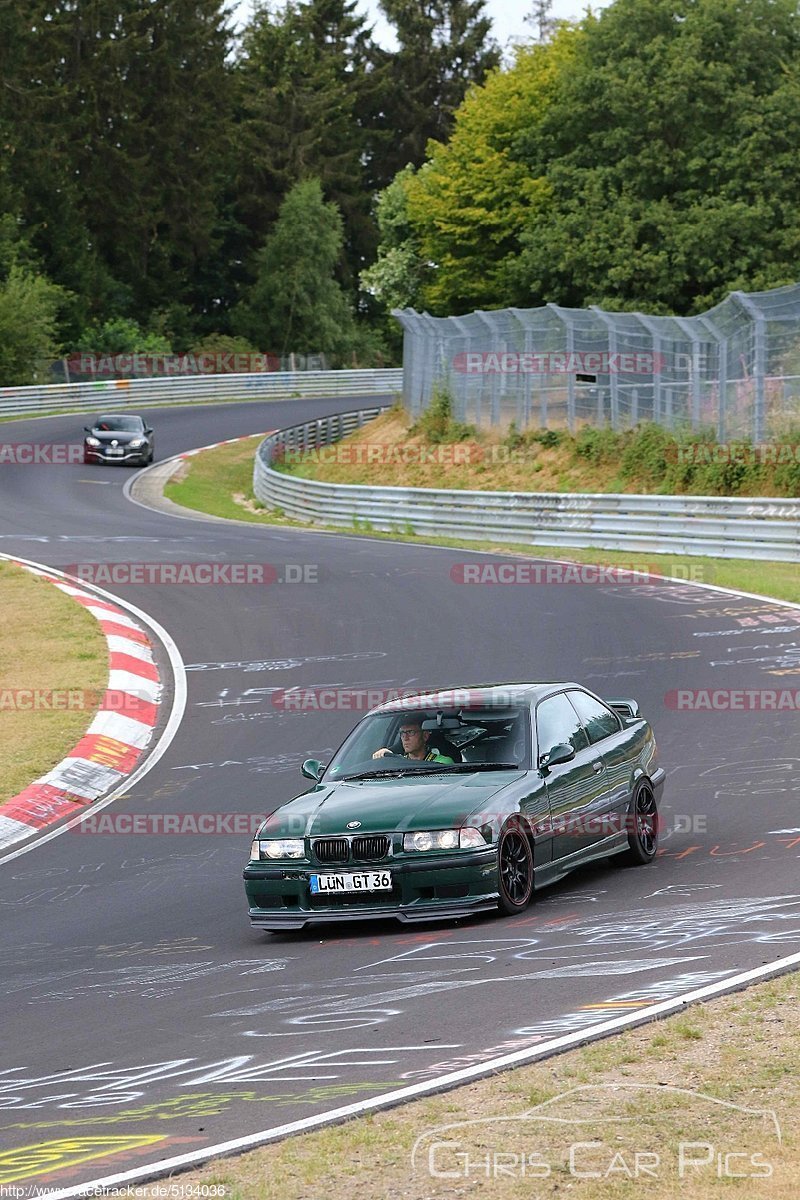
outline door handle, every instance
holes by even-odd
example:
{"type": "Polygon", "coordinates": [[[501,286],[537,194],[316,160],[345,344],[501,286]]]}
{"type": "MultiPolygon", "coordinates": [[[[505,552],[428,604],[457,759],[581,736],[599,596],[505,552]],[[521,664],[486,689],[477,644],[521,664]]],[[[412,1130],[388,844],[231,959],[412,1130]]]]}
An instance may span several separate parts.
{"type": "Polygon", "coordinates": [[[604,765],[600,759],[592,763],[592,768],[595,773],[599,773],[603,771],[604,765]]]}

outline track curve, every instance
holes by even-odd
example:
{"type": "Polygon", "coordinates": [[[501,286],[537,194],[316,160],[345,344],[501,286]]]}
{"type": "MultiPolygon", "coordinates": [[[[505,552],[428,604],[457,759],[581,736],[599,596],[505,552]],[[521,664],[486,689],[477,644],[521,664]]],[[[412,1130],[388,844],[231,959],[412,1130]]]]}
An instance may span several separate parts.
{"type": "MultiPolygon", "coordinates": [[[[0,550],[62,568],[77,561],[265,563],[316,567],[317,583],[267,587],[138,586],[108,589],[153,615],[174,636],[189,671],[187,716],[165,756],[113,809],[133,815],[256,814],[300,790],[299,761],[328,754],[352,724],[353,713],[282,713],[270,706],[270,688],[296,685],[444,686],[494,678],[576,678],[601,694],[633,694],[655,726],[668,777],[664,808],[670,833],[656,865],[636,872],[601,866],[580,872],[539,897],[524,917],[414,928],[383,924],[271,938],[248,930],[241,877],[247,833],[64,835],[0,867],[4,967],[0,995],[5,1051],[0,1077],[0,1181],[68,1188],[415,1083],[583,1028],[603,1015],[678,994],[800,950],[800,890],[796,886],[800,831],[797,712],[678,712],[664,704],[674,688],[800,688],[800,608],[667,583],[655,586],[468,587],[451,582],[451,568],[470,552],[300,531],[191,522],[131,505],[122,494],[126,471],[17,466],[0,471],[0,550]]],[[[153,410],[159,456],[353,407],[354,399],[153,410]]],[[[4,441],[75,441],[83,424],[80,416],[8,423],[4,441]]]]}

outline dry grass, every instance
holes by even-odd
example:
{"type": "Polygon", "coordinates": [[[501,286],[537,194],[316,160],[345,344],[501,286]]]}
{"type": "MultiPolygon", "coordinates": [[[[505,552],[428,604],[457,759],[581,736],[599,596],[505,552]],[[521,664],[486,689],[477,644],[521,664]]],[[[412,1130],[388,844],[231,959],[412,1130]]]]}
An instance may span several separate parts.
{"type": "Polygon", "coordinates": [[[404,411],[394,408],[337,444],[343,448],[378,445],[396,449],[399,458],[406,457],[413,461],[384,462],[379,464],[315,461],[313,456],[290,467],[292,475],[340,483],[478,490],[603,492],[611,490],[636,491],[633,486],[609,488],[613,471],[587,463],[573,464],[563,447],[525,447],[525,463],[514,463],[502,445],[499,434],[482,431],[465,443],[430,448],[424,435],[409,433],[409,424],[404,411]],[[445,461],[414,462],[426,446],[445,461]],[[472,456],[486,461],[465,462],[473,447],[480,448],[472,456]]]}
{"type": "Polygon", "coordinates": [[[107,643],[94,617],[48,582],[6,562],[0,562],[0,595],[3,619],[0,628],[0,804],[6,801],[59,762],[87,730],[108,681],[107,643]],[[43,703],[42,693],[56,693],[57,702],[88,704],[92,707],[23,709],[17,706],[28,701],[18,695],[20,689],[38,694],[43,703]]]}
{"type": "MultiPolygon", "coordinates": [[[[514,1200],[576,1196],[583,1200],[626,1200],[637,1195],[652,1200],[715,1200],[720,1196],[756,1200],[796,1200],[800,1190],[800,1073],[799,978],[794,973],[597,1044],[392,1110],[286,1140],[175,1179],[199,1196],[199,1185],[223,1185],[230,1200],[374,1200],[385,1197],[421,1200],[443,1197],[479,1196],[483,1200],[514,1200]],[[486,1119],[517,1116],[550,1101],[547,1108],[524,1122],[486,1119]],[[430,1134],[432,1127],[479,1120],[479,1126],[430,1134]],[[598,1141],[598,1147],[577,1149],[570,1169],[570,1145],[598,1141]],[[781,1136],[770,1119],[743,1110],[773,1110],[781,1136]],[[421,1137],[420,1148],[412,1167],[412,1150],[421,1137]],[[689,1158],[712,1161],[690,1167],[689,1158]],[[541,1121],[543,1111],[560,1121],[541,1121]],[[600,1178],[579,1177],[594,1170],[600,1178]],[[431,1151],[434,1141],[447,1144],[431,1151]]],[[[156,1194],[142,1184],[142,1195],[156,1194]]]]}
{"type": "MultiPolygon", "coordinates": [[[[291,459],[286,468],[295,476],[337,483],[458,489],[562,493],[566,492],[650,494],[665,490],[665,477],[647,461],[637,459],[638,467],[629,474],[622,472],[622,449],[604,452],[599,459],[578,455],[573,437],[555,446],[543,445],[528,434],[515,449],[508,443],[507,430],[481,428],[461,441],[432,444],[424,433],[411,424],[405,409],[398,405],[330,448],[291,459]]],[[[749,472],[736,496],[785,496],[791,494],[770,469],[749,472]]],[[[719,482],[701,475],[693,482],[679,485],[678,491],[689,496],[710,487],[717,495],[719,482]]]]}

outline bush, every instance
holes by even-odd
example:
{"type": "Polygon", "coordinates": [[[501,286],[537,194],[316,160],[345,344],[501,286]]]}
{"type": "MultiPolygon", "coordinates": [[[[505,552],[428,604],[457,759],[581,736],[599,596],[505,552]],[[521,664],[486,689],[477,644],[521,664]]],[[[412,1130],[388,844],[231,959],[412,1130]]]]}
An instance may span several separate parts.
{"type": "Polygon", "coordinates": [[[81,352],[94,354],[100,357],[111,357],[123,354],[131,354],[135,353],[157,355],[169,354],[173,351],[170,341],[161,334],[143,330],[134,319],[123,317],[114,317],[101,324],[91,325],[85,329],[78,342],[76,349],[81,352]]]}
{"type": "Polygon", "coordinates": [[[663,484],[679,461],[678,448],[675,437],[667,430],[657,424],[643,424],[628,434],[622,449],[620,460],[620,473],[622,478],[629,479],[634,478],[641,479],[653,486],[663,484]]]}
{"type": "Polygon", "coordinates": [[[577,456],[597,465],[619,461],[621,435],[608,428],[600,428],[587,426],[580,430],[575,442],[575,452],[577,456]]]}
{"type": "Polygon", "coordinates": [[[434,390],[430,403],[410,431],[413,434],[422,434],[430,444],[461,442],[477,435],[475,426],[456,422],[452,415],[452,399],[446,388],[438,387],[434,390]]]}
{"type": "Polygon", "coordinates": [[[13,265],[4,281],[0,282],[0,386],[23,385],[33,384],[45,377],[50,363],[58,351],[58,313],[66,293],[44,276],[21,266],[13,265]]]}
{"type": "Polygon", "coordinates": [[[562,431],[551,429],[546,429],[538,431],[531,435],[531,440],[538,443],[544,448],[553,448],[563,443],[567,435],[562,431]]]}

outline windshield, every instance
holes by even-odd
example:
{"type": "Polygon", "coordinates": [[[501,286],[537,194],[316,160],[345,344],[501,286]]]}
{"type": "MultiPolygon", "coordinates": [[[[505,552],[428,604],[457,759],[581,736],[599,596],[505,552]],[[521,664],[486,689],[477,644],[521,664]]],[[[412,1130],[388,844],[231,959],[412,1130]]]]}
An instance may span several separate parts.
{"type": "Polygon", "coordinates": [[[115,416],[103,416],[98,419],[94,426],[94,430],[113,432],[117,431],[134,432],[141,432],[143,428],[143,423],[141,418],[135,416],[131,416],[113,415],[115,416]]]}
{"type": "Polygon", "coordinates": [[[356,776],[363,777],[418,773],[462,773],[472,767],[476,770],[495,770],[498,764],[511,768],[530,769],[530,719],[527,705],[505,705],[496,707],[433,709],[410,712],[402,710],[368,716],[353,731],[334,756],[325,772],[325,779],[332,780],[356,776]]]}

